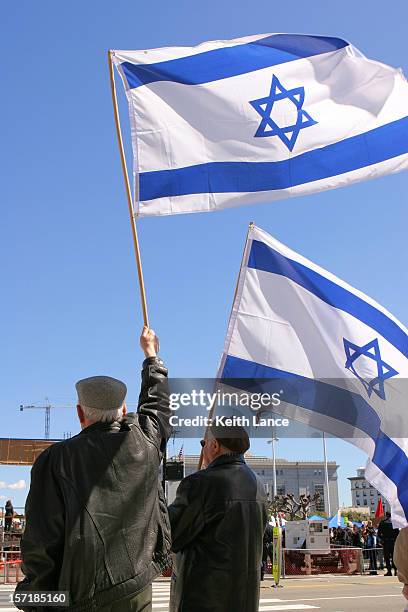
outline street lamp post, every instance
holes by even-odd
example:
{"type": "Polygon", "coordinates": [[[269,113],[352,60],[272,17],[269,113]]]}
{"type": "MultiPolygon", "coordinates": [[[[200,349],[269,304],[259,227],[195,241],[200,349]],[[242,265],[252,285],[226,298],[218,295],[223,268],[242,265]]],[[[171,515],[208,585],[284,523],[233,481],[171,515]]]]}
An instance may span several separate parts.
{"type": "Polygon", "coordinates": [[[273,439],[266,441],[269,442],[267,443],[272,445],[272,452],[273,474],[273,496],[274,500],[277,495],[277,488],[276,467],[276,455],[275,442],[279,441],[278,440],[275,436],[274,434],[272,438],[273,439]]]}
{"type": "Polygon", "coordinates": [[[327,459],[327,456],[326,439],[324,431],[322,435],[323,443],[324,464],[325,476],[325,486],[327,498],[327,508],[328,516],[331,517],[331,507],[329,487],[328,463],[327,459]]]}

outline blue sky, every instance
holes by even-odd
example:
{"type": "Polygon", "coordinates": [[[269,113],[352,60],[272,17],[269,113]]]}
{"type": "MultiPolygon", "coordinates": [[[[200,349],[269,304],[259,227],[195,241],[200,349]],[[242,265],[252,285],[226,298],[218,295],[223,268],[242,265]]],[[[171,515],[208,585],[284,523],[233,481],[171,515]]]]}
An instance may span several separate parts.
{"type": "MultiPolygon", "coordinates": [[[[2,170],[1,277],[2,298],[0,308],[2,355],[1,436],[32,437],[43,435],[43,411],[19,412],[19,403],[43,403],[46,395],[56,406],[75,402],[74,382],[79,378],[103,372],[126,380],[130,401],[137,401],[141,355],[137,345],[142,322],[128,216],[113,121],[106,54],[108,48],[132,49],[195,44],[209,39],[230,38],[265,32],[292,32],[333,35],[349,39],[368,56],[408,71],[406,35],[408,4],[399,0],[386,12],[383,2],[359,3],[351,0],[278,3],[260,0],[251,5],[241,0],[150,2],[92,0],[64,2],[25,0],[2,6],[2,73],[0,166],[2,170]]],[[[214,213],[141,220],[139,228],[151,324],[159,332],[164,357],[173,376],[214,376],[221,352],[246,229],[251,220],[293,248],[378,300],[406,324],[407,292],[405,279],[408,173],[313,196],[214,213]]],[[[340,467],[340,500],[349,503],[349,487],[347,479],[364,460],[364,455],[340,441],[328,441],[329,458],[338,460],[340,467]]],[[[315,440],[299,443],[280,442],[278,456],[294,459],[322,458],[321,444],[315,440]]],[[[64,431],[78,431],[73,411],[53,410],[50,434],[61,438],[64,431]]],[[[0,486],[28,479],[28,469],[0,467],[0,486]]],[[[17,506],[23,503],[27,488],[1,488],[0,496],[12,496],[17,506]]],[[[255,442],[254,452],[265,454],[271,451],[267,443],[255,442]]],[[[119,95],[125,132],[127,123],[123,92],[119,95]]],[[[198,451],[191,441],[184,446],[188,452],[198,451]]]]}

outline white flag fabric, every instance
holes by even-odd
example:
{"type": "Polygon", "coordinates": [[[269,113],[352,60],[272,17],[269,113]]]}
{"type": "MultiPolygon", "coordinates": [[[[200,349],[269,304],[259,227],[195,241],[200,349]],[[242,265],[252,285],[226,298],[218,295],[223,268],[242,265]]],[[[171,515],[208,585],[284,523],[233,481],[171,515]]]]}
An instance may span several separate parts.
{"type": "Polygon", "coordinates": [[[407,329],[378,303],[333,275],[286,247],[259,228],[255,227],[249,232],[218,377],[222,379],[242,379],[253,390],[258,379],[261,391],[263,383],[276,379],[288,382],[288,386],[282,385],[282,405],[274,411],[349,441],[366,452],[369,456],[365,476],[391,504],[393,525],[401,527],[408,523],[408,421],[407,417],[408,341],[407,329]]]}
{"type": "Polygon", "coordinates": [[[227,41],[210,41],[194,47],[175,47],[135,51],[115,51],[113,59],[125,86],[129,107],[134,156],[135,214],[142,216],[207,211],[247,204],[271,201],[337,187],[405,169],[408,164],[408,84],[399,70],[366,58],[347,42],[339,38],[286,34],[266,34],[227,41]]]}

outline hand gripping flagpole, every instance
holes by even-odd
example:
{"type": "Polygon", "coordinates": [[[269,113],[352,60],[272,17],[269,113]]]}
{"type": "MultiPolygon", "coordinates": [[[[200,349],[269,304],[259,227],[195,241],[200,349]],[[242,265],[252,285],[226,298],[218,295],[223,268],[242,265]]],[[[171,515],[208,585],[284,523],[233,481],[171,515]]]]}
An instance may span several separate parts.
{"type": "MultiPolygon", "coordinates": [[[[250,221],[249,225],[245,243],[241,263],[237,279],[236,284],[234,295],[231,308],[229,320],[231,319],[232,314],[236,299],[238,291],[240,278],[241,278],[242,269],[249,239],[252,231],[254,227],[254,223],[250,221]]],[[[202,469],[203,459],[203,448],[201,451],[198,466],[198,470],[202,469]]],[[[210,412],[209,417],[209,421],[211,422],[213,418],[215,410],[215,405],[213,405],[210,412]]],[[[206,433],[210,428],[211,427],[206,427],[206,433]]]]}
{"type": "Polygon", "coordinates": [[[149,323],[143,274],[139,243],[135,219],[134,215],[132,194],[124,149],[123,140],[121,130],[115,81],[112,57],[114,53],[111,49],[108,53],[108,57],[110,76],[112,98],[114,113],[117,136],[126,191],[133,239],[139,283],[142,309],[143,313],[144,325],[149,327],[149,323]]]}

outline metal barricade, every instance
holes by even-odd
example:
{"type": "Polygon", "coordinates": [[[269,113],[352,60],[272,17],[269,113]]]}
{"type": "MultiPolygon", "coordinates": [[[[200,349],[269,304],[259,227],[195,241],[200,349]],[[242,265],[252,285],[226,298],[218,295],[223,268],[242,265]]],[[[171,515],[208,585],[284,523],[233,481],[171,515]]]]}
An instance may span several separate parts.
{"type": "Polygon", "coordinates": [[[343,547],[323,550],[293,549],[283,549],[283,567],[285,576],[311,576],[321,574],[343,574],[347,575],[358,574],[362,574],[364,570],[364,562],[361,548],[351,547],[343,547]]]}
{"type": "Polygon", "coordinates": [[[21,508],[14,508],[13,516],[9,517],[5,516],[5,509],[3,506],[0,510],[0,584],[15,584],[22,579],[21,564],[21,549],[20,551],[21,538],[25,524],[25,518],[23,512],[18,514],[18,510],[24,510],[21,508]]]}
{"type": "MultiPolygon", "coordinates": [[[[25,520],[24,509],[19,507],[14,507],[14,515],[9,517],[5,516],[5,507],[0,507],[0,561],[4,562],[7,555],[7,561],[16,559],[20,559],[20,550],[21,540],[25,526],[25,520]]],[[[4,579],[4,567],[3,569],[1,579],[4,579]]]]}
{"type": "Polygon", "coordinates": [[[377,570],[383,570],[385,566],[383,549],[378,547],[376,548],[365,548],[362,550],[363,558],[363,566],[364,572],[373,574],[377,572],[377,570]]]}
{"type": "Polygon", "coordinates": [[[18,529],[23,531],[25,527],[25,508],[20,506],[13,507],[13,516],[6,516],[6,510],[5,506],[0,506],[0,527],[1,531],[7,531],[13,529],[18,529]]]}
{"type": "Polygon", "coordinates": [[[2,557],[0,561],[0,584],[14,584],[20,581],[23,577],[21,570],[21,555],[19,551],[2,551],[2,557]]]}

